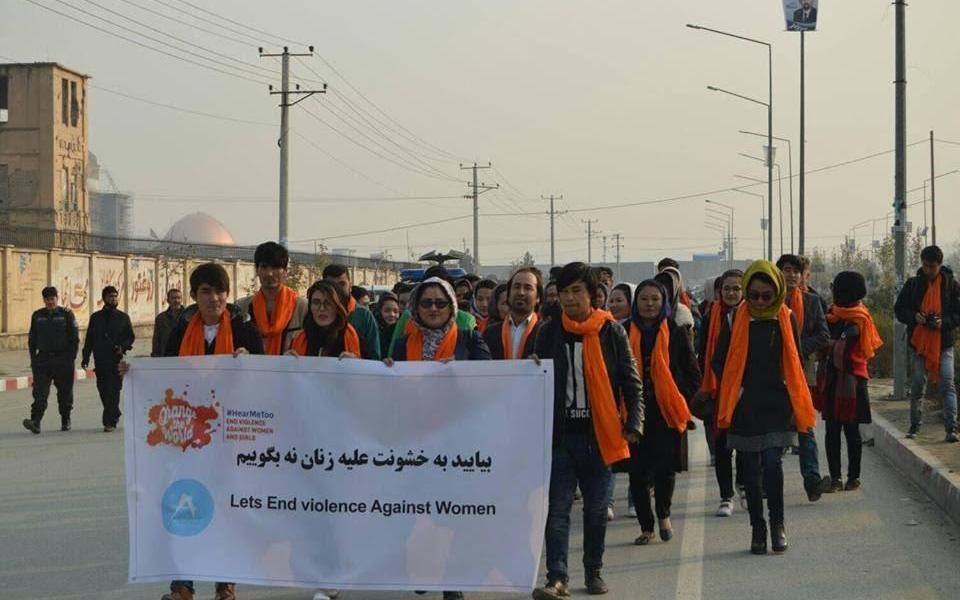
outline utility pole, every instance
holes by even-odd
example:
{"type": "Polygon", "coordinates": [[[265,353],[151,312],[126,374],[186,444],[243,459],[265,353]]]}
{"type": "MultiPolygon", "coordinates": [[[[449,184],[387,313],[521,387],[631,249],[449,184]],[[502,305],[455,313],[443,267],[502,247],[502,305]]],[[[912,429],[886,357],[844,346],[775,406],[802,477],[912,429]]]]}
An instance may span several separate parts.
{"type": "Polygon", "coordinates": [[[930,161],[931,177],[930,181],[931,189],[931,245],[936,245],[936,227],[935,204],[935,180],[934,143],[934,131],[930,130],[930,161]]]}
{"type": "MultiPolygon", "coordinates": [[[[906,83],[905,30],[905,0],[894,0],[895,10],[895,172],[894,220],[896,288],[894,292],[898,294],[905,282],[906,270],[905,241],[907,216],[906,195],[906,83]]],[[[895,320],[893,345],[894,361],[894,398],[904,398],[906,389],[907,361],[906,326],[895,320]]]]}
{"type": "Polygon", "coordinates": [[[284,46],[281,54],[267,54],[262,47],[258,49],[260,57],[281,57],[281,90],[277,91],[270,84],[269,89],[270,95],[281,95],[281,101],[280,105],[281,111],[280,137],[278,143],[280,150],[279,196],[279,243],[286,248],[288,244],[288,188],[289,180],[288,176],[289,154],[289,123],[288,112],[289,108],[317,93],[325,93],[327,88],[326,83],[321,90],[301,90],[298,83],[294,90],[290,90],[289,81],[289,57],[313,56],[314,46],[309,46],[309,53],[290,53],[288,47],[284,46]],[[296,95],[301,96],[296,101],[290,102],[289,95],[296,95]]]}
{"type": "Polygon", "coordinates": [[[617,281],[622,280],[620,261],[621,257],[621,250],[622,246],[621,241],[621,235],[618,233],[612,235],[615,239],[616,261],[616,265],[617,281]]]}
{"type": "Polygon", "coordinates": [[[607,262],[607,237],[605,234],[603,237],[602,235],[603,249],[603,254],[602,259],[604,264],[608,263],[607,262]]]}
{"type": "Polygon", "coordinates": [[[598,220],[580,220],[587,224],[588,246],[588,264],[592,264],[592,237],[594,233],[599,233],[601,232],[592,230],[592,224],[598,222],[598,220]]]}
{"type": "Polygon", "coordinates": [[[550,259],[551,267],[556,266],[555,259],[555,216],[565,214],[566,211],[556,211],[554,204],[555,200],[563,199],[562,195],[555,196],[553,193],[549,196],[545,196],[541,195],[541,199],[545,200],[549,199],[550,203],[550,209],[548,213],[550,217],[550,259]]]}
{"type": "MultiPolygon", "coordinates": [[[[800,34],[801,43],[800,48],[800,137],[799,170],[799,233],[798,246],[799,254],[803,256],[805,249],[805,36],[805,30],[801,29],[800,34]]],[[[791,178],[791,195],[792,193],[793,183],[791,178]]],[[[791,202],[791,214],[792,212],[792,200],[791,202]]]]}
{"type": "Polygon", "coordinates": [[[500,184],[490,185],[483,183],[478,183],[478,169],[487,169],[492,168],[492,163],[488,162],[486,166],[474,164],[466,166],[460,164],[460,170],[471,169],[473,176],[473,181],[467,184],[472,190],[472,194],[464,195],[464,198],[472,198],[473,202],[473,257],[475,268],[478,275],[480,270],[479,247],[479,222],[478,199],[479,195],[493,189],[498,189],[500,184]]]}

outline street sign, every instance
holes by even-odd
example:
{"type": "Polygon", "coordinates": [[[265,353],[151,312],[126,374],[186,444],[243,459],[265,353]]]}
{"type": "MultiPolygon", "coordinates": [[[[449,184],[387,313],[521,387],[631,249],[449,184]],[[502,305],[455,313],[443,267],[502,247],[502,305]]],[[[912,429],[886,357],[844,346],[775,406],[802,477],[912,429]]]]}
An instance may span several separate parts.
{"type": "Polygon", "coordinates": [[[789,31],[815,31],[817,26],[818,10],[818,0],[783,0],[784,11],[786,23],[786,29],[789,31]]]}

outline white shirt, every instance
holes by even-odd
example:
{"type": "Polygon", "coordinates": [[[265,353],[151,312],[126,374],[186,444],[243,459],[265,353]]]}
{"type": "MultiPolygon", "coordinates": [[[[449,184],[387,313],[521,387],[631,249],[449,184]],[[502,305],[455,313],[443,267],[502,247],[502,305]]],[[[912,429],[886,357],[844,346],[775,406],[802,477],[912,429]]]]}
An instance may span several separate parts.
{"type": "Polygon", "coordinates": [[[511,355],[515,358],[520,358],[524,349],[519,347],[524,334],[529,326],[529,325],[534,313],[531,313],[528,317],[515,326],[511,313],[508,317],[507,323],[510,328],[511,340],[511,355]]]}
{"type": "Polygon", "coordinates": [[[212,343],[215,339],[217,335],[219,328],[219,323],[212,325],[204,325],[204,336],[205,340],[208,345],[212,343]]]}

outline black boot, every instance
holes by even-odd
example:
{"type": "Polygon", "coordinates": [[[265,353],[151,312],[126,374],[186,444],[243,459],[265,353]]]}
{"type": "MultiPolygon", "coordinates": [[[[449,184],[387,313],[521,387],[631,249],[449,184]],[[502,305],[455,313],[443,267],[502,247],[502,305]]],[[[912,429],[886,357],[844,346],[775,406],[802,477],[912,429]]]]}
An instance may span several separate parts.
{"type": "Polygon", "coordinates": [[[32,419],[24,419],[22,423],[24,427],[29,431],[35,434],[39,434],[41,430],[40,429],[39,421],[32,419]]]}
{"type": "Polygon", "coordinates": [[[784,553],[787,549],[787,542],[785,532],[785,528],[783,523],[771,523],[771,545],[774,553],[784,553]]]}
{"type": "Polygon", "coordinates": [[[752,527],[752,537],[750,550],[752,554],[762,555],[767,553],[767,528],[765,520],[760,522],[752,527]]]}
{"type": "Polygon", "coordinates": [[[66,432],[71,430],[71,421],[70,417],[61,417],[61,426],[60,431],[66,432]]]}

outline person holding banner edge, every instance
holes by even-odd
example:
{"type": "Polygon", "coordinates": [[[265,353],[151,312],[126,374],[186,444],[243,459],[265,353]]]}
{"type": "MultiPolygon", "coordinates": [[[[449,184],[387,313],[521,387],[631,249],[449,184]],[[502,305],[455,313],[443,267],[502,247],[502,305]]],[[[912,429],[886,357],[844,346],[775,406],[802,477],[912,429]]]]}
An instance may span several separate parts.
{"type": "Polygon", "coordinates": [[[562,313],[541,326],[535,344],[534,360],[553,359],[555,384],[554,437],[546,533],[547,584],[533,591],[533,599],[556,600],[570,595],[567,569],[571,514],[575,490],[579,486],[583,495],[584,529],[584,563],[587,591],[594,595],[608,593],[608,588],[601,576],[607,521],[607,487],[611,476],[610,465],[630,457],[629,443],[636,443],[643,432],[644,415],[642,386],[626,333],[609,312],[591,306],[599,284],[597,272],[580,261],[563,266],[556,279],[562,313]],[[621,410],[626,414],[621,422],[621,410]]]}

